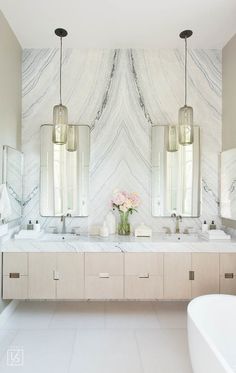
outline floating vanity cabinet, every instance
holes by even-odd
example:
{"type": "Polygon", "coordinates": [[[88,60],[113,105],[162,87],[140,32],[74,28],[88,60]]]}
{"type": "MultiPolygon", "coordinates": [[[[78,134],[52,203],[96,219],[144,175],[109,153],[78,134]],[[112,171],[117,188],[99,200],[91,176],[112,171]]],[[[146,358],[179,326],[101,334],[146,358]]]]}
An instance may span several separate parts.
{"type": "Polygon", "coordinates": [[[189,279],[191,267],[191,253],[178,253],[164,253],[164,298],[169,300],[174,299],[191,299],[191,282],[189,279]]]}
{"type": "Polygon", "coordinates": [[[56,282],[56,295],[57,299],[84,299],[84,254],[80,253],[57,253],[57,272],[56,274],[58,279],[56,282]]]}
{"type": "Polygon", "coordinates": [[[85,253],[85,299],[123,299],[123,277],[124,273],[123,268],[123,253],[100,253],[85,253]]]}
{"type": "Polygon", "coordinates": [[[163,299],[163,253],[141,253],[133,252],[124,254],[125,262],[124,260],[125,276],[125,298],[128,299],[163,299]]]}
{"type": "Polygon", "coordinates": [[[225,294],[227,294],[236,295],[236,254],[234,253],[222,253],[224,254],[220,254],[220,293],[225,294]]]}
{"type": "Polygon", "coordinates": [[[55,274],[56,268],[56,253],[46,253],[38,252],[36,253],[29,253],[29,299],[56,299],[56,283],[55,278],[56,272],[55,274]]]}
{"type": "Polygon", "coordinates": [[[192,298],[202,295],[219,293],[219,254],[215,253],[204,253],[192,253],[192,269],[194,278],[191,282],[192,288],[192,298]]]}
{"type": "Polygon", "coordinates": [[[84,255],[80,253],[29,253],[29,299],[84,299],[84,255]]]}
{"type": "Polygon", "coordinates": [[[28,257],[27,253],[4,253],[3,256],[3,299],[27,299],[28,295],[28,257]]]}

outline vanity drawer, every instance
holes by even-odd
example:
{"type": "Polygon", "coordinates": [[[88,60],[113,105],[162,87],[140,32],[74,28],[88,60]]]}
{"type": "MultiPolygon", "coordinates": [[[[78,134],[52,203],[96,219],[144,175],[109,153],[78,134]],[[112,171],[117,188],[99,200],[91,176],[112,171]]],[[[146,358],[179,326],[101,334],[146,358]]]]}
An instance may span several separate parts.
{"type": "Polygon", "coordinates": [[[150,276],[156,275],[163,276],[163,254],[161,253],[141,253],[133,252],[131,253],[125,253],[125,275],[129,275],[141,277],[150,276]]]}
{"type": "Polygon", "coordinates": [[[225,294],[236,295],[236,254],[234,253],[223,253],[225,254],[220,254],[220,293],[225,294]]]}
{"type": "Polygon", "coordinates": [[[8,277],[11,273],[12,274],[28,275],[28,254],[26,253],[3,253],[3,275],[8,277]]]}
{"type": "Polygon", "coordinates": [[[98,252],[100,253],[85,253],[85,276],[93,276],[96,278],[116,276],[123,276],[123,254],[121,253],[104,253],[98,252]]]}
{"type": "Polygon", "coordinates": [[[141,277],[142,275],[138,276],[134,276],[126,275],[125,278],[125,298],[128,299],[135,299],[139,300],[152,299],[162,299],[163,297],[163,277],[161,276],[155,276],[141,277]]]}
{"type": "MultiPolygon", "coordinates": [[[[85,279],[85,298],[88,299],[123,299],[123,276],[99,277],[101,276],[86,276],[85,279]]],[[[105,272],[102,276],[106,276],[105,272]]]]}
{"type": "Polygon", "coordinates": [[[27,299],[28,297],[28,276],[23,276],[19,275],[19,277],[15,277],[3,276],[3,299],[27,299]]]}

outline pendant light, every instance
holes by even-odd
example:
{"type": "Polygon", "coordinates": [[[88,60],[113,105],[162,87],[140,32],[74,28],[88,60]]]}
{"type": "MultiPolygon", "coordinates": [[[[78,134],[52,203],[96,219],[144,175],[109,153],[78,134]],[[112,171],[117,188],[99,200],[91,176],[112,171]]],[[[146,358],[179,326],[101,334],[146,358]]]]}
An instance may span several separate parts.
{"type": "Polygon", "coordinates": [[[180,38],[185,40],[185,102],[184,106],[179,109],[179,143],[182,145],[189,145],[193,143],[193,109],[192,107],[187,105],[187,57],[188,53],[187,44],[187,39],[192,36],[193,32],[190,30],[186,30],[181,32],[179,36],[180,38]]]}
{"type": "Polygon", "coordinates": [[[66,144],[67,140],[67,134],[68,116],[68,112],[67,107],[62,104],[62,38],[66,37],[68,33],[65,29],[59,28],[55,30],[55,34],[60,38],[60,76],[59,81],[60,86],[59,93],[60,101],[59,105],[55,105],[53,109],[53,122],[54,126],[53,129],[52,140],[54,144],[62,145],[66,144]]]}
{"type": "Polygon", "coordinates": [[[73,125],[68,125],[67,134],[67,139],[66,150],[70,152],[73,152],[77,150],[77,126],[73,125]]]}
{"type": "Polygon", "coordinates": [[[168,128],[168,133],[167,140],[168,138],[167,145],[167,151],[170,152],[177,152],[179,147],[178,138],[178,129],[176,125],[169,125],[168,128]]]}

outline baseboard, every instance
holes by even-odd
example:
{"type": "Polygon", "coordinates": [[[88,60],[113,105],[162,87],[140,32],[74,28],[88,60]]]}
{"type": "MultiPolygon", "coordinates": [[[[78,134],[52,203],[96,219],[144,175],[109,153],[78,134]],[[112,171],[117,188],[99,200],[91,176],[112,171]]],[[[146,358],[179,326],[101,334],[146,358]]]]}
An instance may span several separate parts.
{"type": "Polygon", "coordinates": [[[18,306],[19,302],[19,300],[12,300],[4,309],[0,314],[0,328],[4,325],[7,320],[12,314],[17,306],[18,306]]]}

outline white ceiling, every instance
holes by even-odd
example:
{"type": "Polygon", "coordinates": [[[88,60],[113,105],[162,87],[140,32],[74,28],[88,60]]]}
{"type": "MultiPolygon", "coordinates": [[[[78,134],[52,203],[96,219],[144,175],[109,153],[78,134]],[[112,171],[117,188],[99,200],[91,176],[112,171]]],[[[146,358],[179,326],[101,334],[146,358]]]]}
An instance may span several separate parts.
{"type": "Polygon", "coordinates": [[[58,40],[53,31],[58,27],[66,28],[69,34],[65,42],[65,47],[86,48],[171,48],[183,46],[178,37],[179,32],[188,28],[193,30],[194,34],[191,40],[191,47],[202,48],[222,48],[236,32],[236,0],[230,0],[63,0],[0,0],[0,7],[16,35],[23,48],[37,48],[58,47],[58,40]]]}

